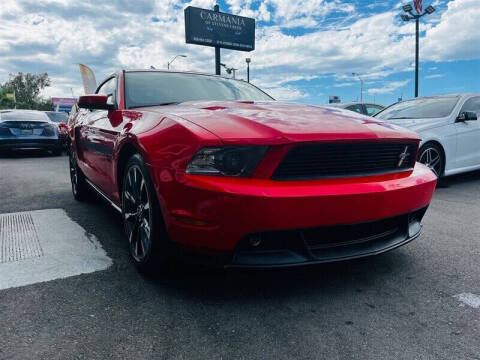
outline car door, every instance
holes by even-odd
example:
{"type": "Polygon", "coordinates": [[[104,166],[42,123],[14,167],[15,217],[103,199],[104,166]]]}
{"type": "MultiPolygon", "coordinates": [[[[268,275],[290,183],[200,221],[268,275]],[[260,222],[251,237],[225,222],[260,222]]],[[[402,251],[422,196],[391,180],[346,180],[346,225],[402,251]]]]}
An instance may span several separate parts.
{"type": "MultiPolygon", "coordinates": [[[[92,110],[86,117],[83,133],[83,139],[85,150],[83,160],[88,169],[86,175],[93,183],[103,191],[108,187],[107,181],[109,178],[108,170],[113,154],[113,140],[105,137],[105,133],[104,129],[108,127],[108,110],[92,110]]],[[[108,95],[107,103],[115,104],[116,82],[116,77],[114,76],[104,81],[97,89],[96,94],[103,94],[108,95]]]]}
{"type": "MultiPolygon", "coordinates": [[[[457,136],[456,167],[459,168],[471,167],[480,165],[480,120],[457,121],[455,123],[456,132],[457,136]]],[[[457,115],[467,111],[476,113],[478,119],[480,116],[480,96],[469,97],[463,105],[457,115]]]]}

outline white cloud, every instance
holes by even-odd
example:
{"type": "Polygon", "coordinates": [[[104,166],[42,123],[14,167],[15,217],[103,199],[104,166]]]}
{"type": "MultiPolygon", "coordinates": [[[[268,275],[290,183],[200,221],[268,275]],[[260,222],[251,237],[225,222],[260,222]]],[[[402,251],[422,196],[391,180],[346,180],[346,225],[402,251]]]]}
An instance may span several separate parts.
{"type": "MultiPolygon", "coordinates": [[[[185,44],[183,9],[190,4],[211,9],[216,0],[192,0],[189,4],[177,0],[140,0],[133,2],[125,0],[113,0],[105,3],[92,0],[72,1],[2,0],[0,11],[0,82],[6,81],[9,72],[49,72],[54,86],[45,94],[70,95],[70,88],[81,89],[78,62],[89,64],[100,78],[119,68],[147,68],[152,65],[158,68],[166,68],[167,61],[176,54],[186,54],[188,58],[178,58],[172,66],[175,70],[214,71],[213,48],[185,44]]],[[[260,3],[252,0],[227,0],[230,9],[220,9],[247,16],[254,16],[257,20],[256,50],[252,54],[222,50],[222,62],[240,69],[236,76],[245,78],[245,57],[252,57],[251,78],[256,85],[270,89],[280,98],[302,98],[317,94],[301,90],[300,85],[291,84],[333,75],[338,82],[335,87],[351,86],[356,83],[350,72],[360,73],[365,81],[381,81],[390,75],[412,69],[414,46],[414,23],[403,23],[398,19],[399,11],[384,11],[371,16],[361,16],[362,7],[356,8],[351,1],[329,0],[265,0],[260,3]],[[300,33],[293,36],[292,27],[301,29],[300,33]],[[327,22],[333,16],[339,20],[327,22]]],[[[451,0],[443,14],[435,13],[421,22],[423,31],[421,57],[422,61],[453,61],[461,59],[480,59],[480,33],[477,20],[480,16],[479,0],[451,0]]],[[[367,89],[370,94],[390,93],[407,82],[394,81],[367,89]]]]}
{"type": "Polygon", "coordinates": [[[425,79],[429,79],[442,78],[446,75],[443,74],[430,74],[432,75],[428,75],[424,76],[425,79]]]}
{"type": "Polygon", "coordinates": [[[390,94],[392,93],[396,90],[406,85],[410,82],[410,80],[406,80],[404,81],[397,81],[385,82],[382,87],[375,88],[371,88],[367,89],[367,93],[370,94],[390,94]]]}
{"type": "MultiPolygon", "coordinates": [[[[284,87],[266,88],[265,87],[265,91],[277,100],[296,100],[304,98],[308,96],[308,95],[304,93],[299,90],[289,86],[282,86],[284,87]]],[[[317,94],[320,95],[322,94],[317,94]]]]}
{"type": "Polygon", "coordinates": [[[350,87],[355,85],[359,85],[356,83],[350,82],[346,82],[344,83],[337,83],[332,86],[339,88],[342,87],[350,87]]]}
{"type": "Polygon", "coordinates": [[[478,22],[480,15],[480,5],[479,0],[456,0],[448,2],[448,8],[441,16],[440,21],[436,26],[429,28],[426,33],[426,38],[422,47],[422,52],[427,59],[437,61],[442,61],[464,59],[480,59],[480,32],[478,22]]]}

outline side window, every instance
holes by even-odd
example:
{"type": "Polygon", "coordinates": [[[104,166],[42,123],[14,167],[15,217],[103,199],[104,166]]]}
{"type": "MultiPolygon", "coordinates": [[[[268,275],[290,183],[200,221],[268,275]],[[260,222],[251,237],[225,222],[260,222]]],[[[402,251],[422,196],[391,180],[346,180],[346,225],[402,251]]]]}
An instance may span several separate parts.
{"type": "Polygon", "coordinates": [[[361,104],[354,104],[356,105],[351,105],[345,108],[348,110],[350,110],[358,113],[363,114],[363,109],[361,104]]]}
{"type": "Polygon", "coordinates": [[[370,104],[366,104],[365,106],[367,114],[367,115],[372,116],[381,110],[382,110],[382,107],[376,105],[370,104]]]}
{"type": "Polygon", "coordinates": [[[96,93],[99,94],[103,94],[108,95],[108,98],[107,103],[109,104],[113,104],[115,103],[116,89],[116,78],[114,77],[105,82],[97,91],[96,93]]]}
{"type": "Polygon", "coordinates": [[[460,111],[460,113],[465,112],[474,112],[478,115],[477,116],[480,120],[480,97],[476,96],[478,97],[473,97],[467,100],[462,107],[460,111]]]}

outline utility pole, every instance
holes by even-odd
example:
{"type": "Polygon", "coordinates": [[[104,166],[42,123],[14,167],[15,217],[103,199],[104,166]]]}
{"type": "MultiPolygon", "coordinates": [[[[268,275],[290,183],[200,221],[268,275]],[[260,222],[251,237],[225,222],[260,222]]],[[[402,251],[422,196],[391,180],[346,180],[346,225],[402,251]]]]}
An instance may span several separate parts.
{"type": "MultiPolygon", "coordinates": [[[[220,62],[221,61],[220,56],[220,48],[219,46],[215,46],[215,71],[216,75],[221,75],[221,71],[220,62]]],[[[219,12],[219,6],[217,3],[214,7],[214,11],[216,12],[219,12]]]]}
{"type": "Polygon", "coordinates": [[[413,14],[413,7],[408,4],[402,7],[403,11],[408,14],[401,14],[401,19],[406,22],[411,20],[415,20],[416,26],[415,25],[416,30],[415,39],[415,97],[418,97],[419,81],[419,22],[420,18],[428,14],[432,14],[436,9],[430,4],[425,10],[425,12],[421,13],[421,3],[418,4],[415,0],[415,5],[420,5],[416,7],[417,14],[413,14]]]}
{"type": "Polygon", "coordinates": [[[251,59],[249,58],[244,59],[246,60],[247,66],[247,82],[249,83],[250,74],[249,65],[251,61],[251,59]]]}
{"type": "Polygon", "coordinates": [[[357,76],[360,81],[360,103],[363,103],[363,80],[358,73],[353,72],[352,74],[353,76],[357,76]]]}

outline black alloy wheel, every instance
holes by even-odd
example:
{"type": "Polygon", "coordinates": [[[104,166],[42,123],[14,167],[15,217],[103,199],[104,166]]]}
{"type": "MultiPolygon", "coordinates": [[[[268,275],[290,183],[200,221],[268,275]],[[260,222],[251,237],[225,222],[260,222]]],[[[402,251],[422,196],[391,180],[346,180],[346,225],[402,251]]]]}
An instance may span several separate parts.
{"type": "Polygon", "coordinates": [[[418,160],[421,163],[429,167],[435,174],[439,178],[443,176],[444,168],[444,158],[443,153],[440,148],[436,145],[431,143],[427,143],[420,148],[418,160]]]}
{"type": "Polygon", "coordinates": [[[73,149],[70,148],[69,153],[69,168],[71,183],[72,191],[73,195],[76,200],[81,200],[85,198],[87,194],[88,190],[86,186],[85,178],[83,174],[79,168],[77,162],[73,149]]]}
{"type": "Polygon", "coordinates": [[[164,229],[163,223],[154,189],[147,169],[143,160],[140,155],[133,155],[127,163],[122,184],[122,208],[124,227],[129,242],[130,250],[130,254],[136,266],[142,271],[149,272],[165,264],[168,257],[166,233],[164,229]]]}

